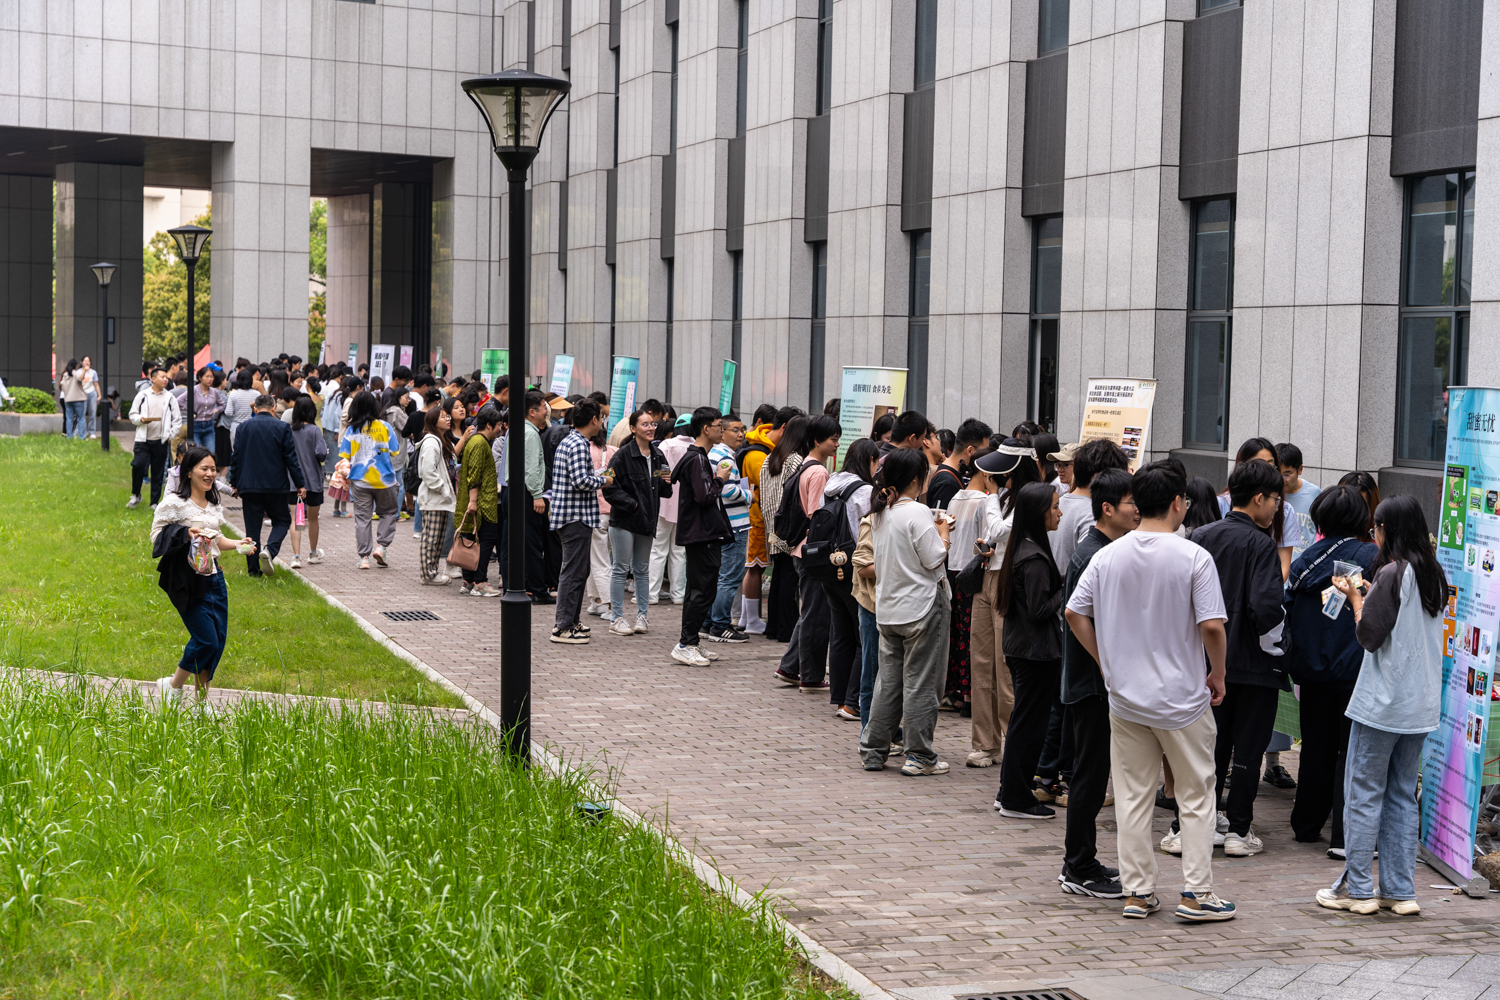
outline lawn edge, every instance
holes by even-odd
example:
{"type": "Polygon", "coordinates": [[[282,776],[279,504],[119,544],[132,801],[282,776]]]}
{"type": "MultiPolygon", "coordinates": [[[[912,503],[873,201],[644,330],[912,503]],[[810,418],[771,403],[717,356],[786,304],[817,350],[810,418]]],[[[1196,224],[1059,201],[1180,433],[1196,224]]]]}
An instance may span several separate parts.
{"type": "MultiPolygon", "coordinates": [[[[634,826],[644,829],[661,839],[669,854],[688,867],[703,886],[711,891],[724,893],[736,906],[748,912],[760,909],[755,898],[712,864],[686,848],[674,836],[622,803],[614,801],[611,809],[634,826]]],[[[504,728],[498,715],[483,703],[397,643],[356,612],[307,577],[296,577],[331,605],[349,615],[367,635],[434,683],[458,697],[470,712],[498,731],[504,728]]],[[[768,915],[779,925],[785,938],[802,949],[812,965],[863,1000],[895,1000],[892,996],[847,962],[773,910],[767,910],[768,915]]],[[[555,774],[581,778],[589,787],[597,789],[597,785],[543,744],[532,739],[531,749],[547,770],[555,774]]]]}

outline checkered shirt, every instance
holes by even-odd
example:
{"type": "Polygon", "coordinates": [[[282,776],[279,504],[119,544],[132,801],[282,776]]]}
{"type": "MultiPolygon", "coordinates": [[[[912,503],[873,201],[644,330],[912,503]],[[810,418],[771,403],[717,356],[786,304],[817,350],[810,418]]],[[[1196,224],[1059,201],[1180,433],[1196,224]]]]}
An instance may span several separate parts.
{"type": "Polygon", "coordinates": [[[605,485],[603,474],[595,474],[588,441],[574,429],[559,443],[554,459],[549,526],[552,531],[572,522],[583,522],[593,529],[601,526],[597,491],[605,485]]]}

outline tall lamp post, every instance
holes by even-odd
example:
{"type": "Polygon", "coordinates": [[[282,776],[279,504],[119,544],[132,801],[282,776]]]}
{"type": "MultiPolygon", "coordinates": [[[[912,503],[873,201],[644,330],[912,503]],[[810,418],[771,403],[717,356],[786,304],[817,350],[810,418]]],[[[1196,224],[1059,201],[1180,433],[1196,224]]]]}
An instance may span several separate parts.
{"type": "Polygon", "coordinates": [[[113,342],[108,312],[108,294],[113,275],[118,266],[104,261],[90,266],[103,293],[101,348],[100,398],[106,407],[106,414],[100,436],[102,450],[106,452],[110,451],[110,424],[112,420],[112,408],[109,403],[108,390],[108,376],[109,344],[113,342]]]}
{"type": "Polygon", "coordinates": [[[186,351],[190,370],[186,398],[185,424],[189,441],[193,440],[194,431],[194,399],[198,386],[198,377],[194,362],[194,335],[195,269],[212,230],[191,224],[167,230],[177,244],[180,257],[187,267],[187,312],[186,351]]]}
{"type": "Polygon", "coordinates": [[[484,117],[492,137],[493,151],[506,169],[509,186],[509,383],[512,387],[507,447],[509,492],[507,545],[501,613],[501,692],[500,715],[510,752],[523,759],[529,755],[529,701],[531,681],[531,600],[525,589],[525,522],[528,503],[525,488],[524,393],[515,389],[524,385],[528,342],[525,269],[526,233],[524,213],[527,175],[548,120],[570,88],[568,81],[517,70],[462,81],[462,87],[484,117]]]}

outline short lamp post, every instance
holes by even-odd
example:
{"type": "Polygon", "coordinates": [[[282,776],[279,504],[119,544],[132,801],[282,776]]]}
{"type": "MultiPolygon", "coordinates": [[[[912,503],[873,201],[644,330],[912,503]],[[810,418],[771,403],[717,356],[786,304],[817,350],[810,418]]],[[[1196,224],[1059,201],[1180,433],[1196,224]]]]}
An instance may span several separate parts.
{"type": "Polygon", "coordinates": [[[106,407],[100,435],[102,451],[110,451],[110,429],[113,413],[108,394],[109,345],[113,342],[112,331],[109,319],[108,294],[113,275],[117,269],[117,264],[102,262],[90,266],[103,293],[103,301],[101,346],[100,400],[106,407]]]}
{"type": "MultiPolygon", "coordinates": [[[[571,87],[568,81],[517,70],[462,81],[461,87],[482,113],[492,137],[493,151],[506,170],[509,184],[509,385],[523,386],[528,347],[525,225],[526,181],[529,168],[539,151],[542,134],[549,119],[571,87]]],[[[508,434],[508,532],[501,614],[501,683],[500,716],[511,753],[522,759],[528,758],[531,673],[531,599],[525,589],[525,530],[527,503],[525,480],[524,394],[512,390],[508,434]]]]}
{"type": "Polygon", "coordinates": [[[188,441],[194,440],[194,400],[198,387],[198,377],[194,362],[195,269],[212,230],[191,224],[167,230],[177,244],[180,257],[187,267],[187,286],[186,351],[190,371],[186,396],[185,423],[188,441]]]}

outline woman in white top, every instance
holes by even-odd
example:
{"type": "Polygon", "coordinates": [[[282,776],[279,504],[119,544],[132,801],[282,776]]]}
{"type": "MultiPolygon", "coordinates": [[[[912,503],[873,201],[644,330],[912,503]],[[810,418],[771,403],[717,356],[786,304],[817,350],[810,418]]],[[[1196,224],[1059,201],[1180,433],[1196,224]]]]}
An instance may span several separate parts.
{"type": "Polygon", "coordinates": [[[65,436],[70,437],[85,438],[86,422],[85,410],[87,403],[87,396],[79,370],[79,362],[75,359],[70,359],[58,381],[58,391],[64,404],[65,426],[65,436]]]}
{"type": "Polygon", "coordinates": [[[451,540],[451,522],[456,504],[457,459],[447,434],[451,426],[451,415],[441,407],[433,405],[423,414],[424,430],[417,452],[419,484],[416,502],[422,514],[422,531],[419,549],[420,574],[423,584],[441,586],[451,582],[451,577],[438,572],[438,564],[451,540]]]}
{"type": "Polygon", "coordinates": [[[253,386],[257,374],[254,369],[246,368],[235,375],[233,382],[234,388],[228,393],[225,411],[231,438],[231,447],[237,431],[238,426],[253,415],[253,404],[260,394],[253,386]]]}
{"type": "Polygon", "coordinates": [[[189,543],[160,554],[182,559],[188,566],[179,568],[174,579],[197,577],[195,586],[185,588],[188,595],[179,604],[179,595],[166,587],[170,575],[164,571],[161,582],[176,606],[190,635],[175,673],[158,679],[157,686],[164,701],[179,702],[186,680],[192,676],[201,706],[206,704],[209,688],[227,642],[228,611],[227,590],[218,558],[220,552],[235,550],[247,555],[255,552],[255,543],[247,538],[237,543],[220,533],[220,527],[228,525],[216,486],[217,466],[212,453],[196,445],[189,445],[184,453],[178,491],[164,494],[154,513],[150,536],[155,552],[159,536],[171,526],[186,526],[189,543]]]}
{"type": "Polygon", "coordinates": [[[891,736],[902,719],[906,758],[902,773],[911,777],[947,773],[948,764],[938,760],[932,747],[941,681],[946,671],[949,634],[950,598],[945,569],[948,545],[947,513],[928,508],[915,499],[924,492],[931,468],[925,455],[916,449],[898,449],[887,454],[878,475],[873,500],[873,534],[877,621],[880,634],[880,663],[868,721],[861,736],[860,753],[866,770],[882,770],[891,749],[891,736]]]}
{"type": "Polygon", "coordinates": [[[81,358],[77,374],[83,386],[86,396],[86,416],[87,434],[90,439],[98,438],[98,410],[100,395],[100,384],[98,372],[92,368],[91,357],[86,355],[81,358]]]}

